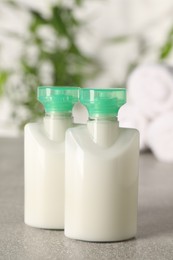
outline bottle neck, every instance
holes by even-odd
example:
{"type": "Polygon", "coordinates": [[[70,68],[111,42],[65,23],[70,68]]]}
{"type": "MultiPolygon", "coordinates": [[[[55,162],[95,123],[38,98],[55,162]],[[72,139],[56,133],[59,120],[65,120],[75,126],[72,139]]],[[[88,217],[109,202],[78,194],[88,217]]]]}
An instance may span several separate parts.
{"type": "Polygon", "coordinates": [[[46,113],[46,114],[43,120],[44,126],[45,131],[48,138],[53,141],[62,142],[65,140],[65,134],[67,129],[73,125],[73,122],[72,113],[65,113],[49,112],[51,113],[46,113]]]}
{"type": "Polygon", "coordinates": [[[90,135],[93,141],[94,142],[100,146],[105,148],[110,146],[115,142],[118,137],[119,133],[119,124],[116,117],[115,116],[113,117],[104,117],[98,118],[100,117],[94,118],[89,118],[88,122],[87,123],[87,127],[90,135]]]}

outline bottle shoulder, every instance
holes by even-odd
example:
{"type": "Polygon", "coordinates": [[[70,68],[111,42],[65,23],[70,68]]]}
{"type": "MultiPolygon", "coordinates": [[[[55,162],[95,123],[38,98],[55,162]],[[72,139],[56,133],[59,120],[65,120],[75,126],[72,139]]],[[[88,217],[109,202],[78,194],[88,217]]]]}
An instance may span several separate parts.
{"type": "Polygon", "coordinates": [[[127,128],[121,127],[119,128],[123,131],[128,131],[129,133],[132,132],[130,133],[135,134],[139,135],[139,130],[134,128],[127,128]]]}
{"type": "Polygon", "coordinates": [[[44,126],[42,122],[37,122],[35,123],[30,123],[26,124],[24,129],[25,143],[31,143],[38,146],[43,147],[46,149],[55,149],[64,150],[64,142],[59,143],[55,141],[53,141],[48,138],[44,129],[44,126]]]}
{"type": "MultiPolygon", "coordinates": [[[[71,128],[70,127],[67,131],[67,135],[72,135],[77,136],[77,135],[79,136],[88,135],[87,126],[85,125],[78,125],[78,126],[71,128]]],[[[119,127],[119,136],[123,135],[124,133],[128,133],[130,137],[131,136],[139,136],[139,131],[137,129],[133,128],[125,128],[119,127]]]]}
{"type": "Polygon", "coordinates": [[[98,145],[92,140],[90,135],[86,126],[80,126],[75,128],[67,130],[66,137],[67,146],[72,146],[75,150],[77,147],[84,151],[89,151],[87,152],[105,156],[106,153],[111,155],[112,154],[116,155],[131,149],[136,150],[138,153],[139,149],[139,134],[138,130],[134,129],[124,128],[119,128],[119,133],[118,137],[114,143],[109,147],[105,148],[103,148],[98,145]]]}
{"type": "Polygon", "coordinates": [[[39,122],[30,122],[25,125],[24,129],[28,129],[37,128],[38,127],[39,129],[41,125],[42,127],[43,123],[39,122]]]}
{"type": "Polygon", "coordinates": [[[45,135],[44,130],[43,123],[41,122],[37,123],[39,122],[32,122],[34,123],[29,123],[25,125],[24,129],[25,135],[28,133],[30,133],[30,135],[35,136],[40,135],[38,134],[43,135],[45,135]]]}

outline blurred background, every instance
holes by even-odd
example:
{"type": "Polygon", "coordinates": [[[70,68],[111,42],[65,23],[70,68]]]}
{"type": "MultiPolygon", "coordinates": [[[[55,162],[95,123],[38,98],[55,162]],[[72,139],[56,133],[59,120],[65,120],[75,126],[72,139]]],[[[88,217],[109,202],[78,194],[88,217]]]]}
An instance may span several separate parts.
{"type": "Polygon", "coordinates": [[[72,85],[84,87],[127,87],[128,93],[128,105],[120,111],[121,126],[134,127],[141,131],[141,151],[150,148],[159,160],[168,161],[173,161],[173,75],[172,71],[173,61],[173,4],[172,0],[67,0],[63,1],[57,0],[10,0],[0,0],[0,7],[0,136],[8,136],[12,137],[21,135],[23,127],[27,122],[38,120],[43,113],[42,107],[36,101],[36,90],[38,85],[72,85]],[[163,154],[163,150],[167,150],[167,154],[163,154]],[[166,125],[165,129],[161,125],[166,125]],[[165,137],[160,140],[160,136],[165,137]]]}

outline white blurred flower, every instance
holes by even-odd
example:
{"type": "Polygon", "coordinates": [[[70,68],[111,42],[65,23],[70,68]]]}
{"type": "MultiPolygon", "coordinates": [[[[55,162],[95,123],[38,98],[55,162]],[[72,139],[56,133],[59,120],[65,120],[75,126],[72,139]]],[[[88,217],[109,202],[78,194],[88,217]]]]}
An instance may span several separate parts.
{"type": "Polygon", "coordinates": [[[1,110],[0,117],[0,136],[6,136],[15,137],[19,135],[19,131],[17,126],[14,123],[11,116],[12,112],[14,108],[12,106],[8,97],[4,96],[4,97],[0,99],[0,112],[1,110]]]}
{"type": "Polygon", "coordinates": [[[23,85],[23,82],[19,72],[17,70],[14,75],[13,73],[9,78],[6,85],[7,85],[6,90],[6,94],[10,96],[15,100],[18,101],[23,100],[21,101],[27,100],[28,96],[28,94],[27,87],[26,89],[23,85]]]}
{"type": "Polygon", "coordinates": [[[52,85],[53,83],[53,74],[54,70],[52,64],[48,61],[45,62],[40,65],[39,75],[40,73],[41,83],[43,85],[52,85]]]}
{"type": "Polygon", "coordinates": [[[34,10],[42,13],[43,15],[48,16],[50,15],[50,7],[54,5],[54,4],[58,4],[62,1],[60,0],[43,0],[45,1],[41,0],[15,0],[19,3],[23,4],[28,7],[32,8],[34,10]]]}
{"type": "Polygon", "coordinates": [[[31,45],[27,47],[26,50],[26,55],[27,61],[30,66],[35,66],[33,65],[37,64],[39,57],[38,58],[39,54],[39,50],[37,46],[35,45],[31,45]]]}
{"type": "Polygon", "coordinates": [[[57,39],[54,29],[47,25],[43,25],[45,26],[40,26],[37,31],[37,35],[44,41],[46,47],[50,50],[51,50],[55,49],[56,45],[57,39]]]}

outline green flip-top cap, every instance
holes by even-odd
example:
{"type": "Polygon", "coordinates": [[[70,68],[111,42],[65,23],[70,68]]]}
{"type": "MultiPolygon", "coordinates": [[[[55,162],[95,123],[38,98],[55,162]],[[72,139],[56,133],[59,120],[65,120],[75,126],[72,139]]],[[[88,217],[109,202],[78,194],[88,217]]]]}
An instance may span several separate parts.
{"type": "Polygon", "coordinates": [[[44,106],[46,113],[53,112],[68,112],[72,111],[72,109],[75,103],[77,103],[79,99],[79,88],[77,87],[66,87],[48,86],[39,86],[37,90],[37,98],[40,103],[44,106]]]}
{"type": "Polygon", "coordinates": [[[79,96],[80,101],[87,109],[90,117],[98,117],[113,116],[117,116],[119,108],[126,103],[126,89],[124,88],[117,88],[101,89],[85,88],[80,90],[80,98],[79,96]]]}

